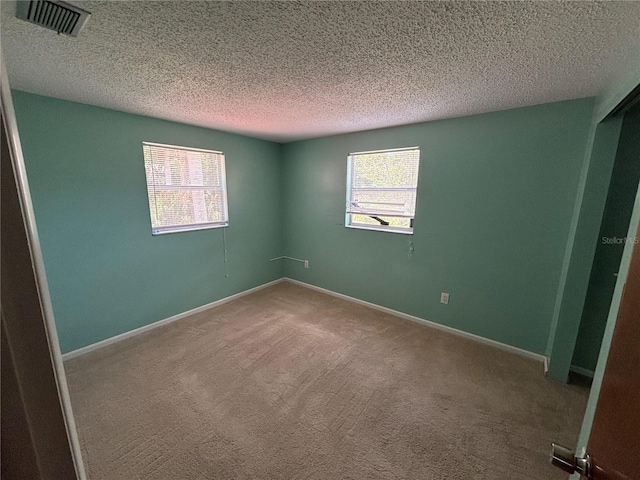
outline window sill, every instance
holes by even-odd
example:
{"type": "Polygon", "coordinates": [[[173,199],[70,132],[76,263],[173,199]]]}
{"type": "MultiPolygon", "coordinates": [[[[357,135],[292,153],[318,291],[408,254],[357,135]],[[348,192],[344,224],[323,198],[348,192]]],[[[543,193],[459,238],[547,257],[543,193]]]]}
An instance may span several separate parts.
{"type": "Polygon", "coordinates": [[[152,229],[152,234],[153,236],[184,232],[204,230],[209,229],[224,228],[230,225],[227,223],[216,223],[214,224],[209,224],[193,225],[173,227],[165,227],[161,229],[152,229]]]}
{"type": "Polygon", "coordinates": [[[346,228],[377,231],[389,233],[393,233],[407,235],[413,235],[413,229],[409,230],[410,229],[404,229],[396,227],[375,226],[355,225],[345,225],[346,228]]]}

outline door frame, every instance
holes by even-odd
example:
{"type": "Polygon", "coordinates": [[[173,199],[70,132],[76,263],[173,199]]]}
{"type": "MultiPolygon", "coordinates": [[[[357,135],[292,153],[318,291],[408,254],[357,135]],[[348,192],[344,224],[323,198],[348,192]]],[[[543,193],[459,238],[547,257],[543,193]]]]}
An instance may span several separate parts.
{"type": "MultiPolygon", "coordinates": [[[[602,341],[592,385],[576,449],[578,457],[583,457],[586,453],[596,411],[611,345],[624,290],[630,269],[631,259],[635,248],[640,249],[640,245],[628,240],[624,248],[613,297],[611,303],[604,335],[602,341]]],[[[635,199],[633,211],[626,238],[633,238],[637,236],[640,225],[640,188],[639,186],[635,199]]],[[[576,473],[572,476],[572,480],[580,480],[580,475],[576,473]]],[[[638,93],[639,86],[631,92],[638,93]]],[[[634,104],[627,104],[627,110],[634,104]]],[[[618,111],[619,116],[625,111],[618,111]]]]}
{"type": "Polygon", "coordinates": [[[78,480],[86,480],[86,475],[69,393],[54,317],[41,247],[38,234],[24,159],[17,124],[4,57],[0,53],[0,71],[1,107],[5,122],[8,145],[25,226],[39,297],[50,353],[61,408],[78,480]]]}

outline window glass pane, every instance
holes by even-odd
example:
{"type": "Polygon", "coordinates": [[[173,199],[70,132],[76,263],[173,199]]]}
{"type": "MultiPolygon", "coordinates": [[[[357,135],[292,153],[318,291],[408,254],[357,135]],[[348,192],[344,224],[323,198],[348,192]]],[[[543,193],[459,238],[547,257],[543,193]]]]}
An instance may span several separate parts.
{"type": "Polygon", "coordinates": [[[224,155],[219,152],[195,150],[152,144],[143,144],[145,168],[152,225],[155,233],[169,227],[191,226],[196,227],[207,224],[223,224],[227,222],[226,211],[226,185],[224,169],[224,155]]]}
{"type": "MultiPolygon", "coordinates": [[[[411,219],[407,218],[385,217],[377,217],[382,220],[388,222],[390,227],[403,228],[409,229],[411,226],[411,219]]],[[[354,214],[352,217],[352,224],[365,225],[375,226],[378,227],[382,225],[378,220],[376,220],[370,216],[365,215],[354,214]]]]}
{"type": "Polygon", "coordinates": [[[153,201],[153,208],[155,216],[153,227],[164,227],[205,223],[223,222],[222,210],[223,205],[221,191],[216,191],[200,189],[188,190],[176,190],[164,189],[156,191],[153,201]]]}
{"type": "Polygon", "coordinates": [[[349,179],[347,205],[347,225],[377,226],[383,229],[402,229],[412,232],[412,220],[415,215],[415,210],[420,153],[418,148],[355,153],[349,156],[349,179]]]}

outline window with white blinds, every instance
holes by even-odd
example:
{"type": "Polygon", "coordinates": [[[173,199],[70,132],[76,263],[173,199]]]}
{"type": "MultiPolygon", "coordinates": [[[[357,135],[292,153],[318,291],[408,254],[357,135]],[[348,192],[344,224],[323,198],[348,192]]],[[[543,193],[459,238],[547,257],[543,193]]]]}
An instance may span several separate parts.
{"type": "Polygon", "coordinates": [[[348,155],[346,220],[345,225],[350,227],[406,233],[412,233],[415,213],[420,151],[418,147],[354,153],[348,155]]]}
{"type": "Polygon", "coordinates": [[[222,152],[144,142],[143,148],[152,230],[153,235],[159,234],[228,226],[228,217],[225,166],[225,158],[222,152]]]}

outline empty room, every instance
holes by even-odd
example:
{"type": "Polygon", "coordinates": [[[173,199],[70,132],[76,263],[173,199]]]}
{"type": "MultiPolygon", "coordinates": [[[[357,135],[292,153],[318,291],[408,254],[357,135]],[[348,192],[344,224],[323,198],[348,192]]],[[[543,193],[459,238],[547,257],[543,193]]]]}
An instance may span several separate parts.
{"type": "Polygon", "coordinates": [[[636,248],[640,211],[640,2],[306,1],[89,1],[28,0],[0,2],[2,66],[2,479],[318,479],[639,480],[640,428],[640,248],[636,248]]]}

